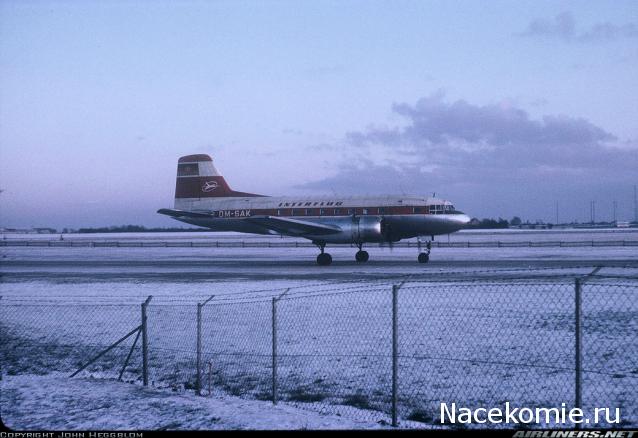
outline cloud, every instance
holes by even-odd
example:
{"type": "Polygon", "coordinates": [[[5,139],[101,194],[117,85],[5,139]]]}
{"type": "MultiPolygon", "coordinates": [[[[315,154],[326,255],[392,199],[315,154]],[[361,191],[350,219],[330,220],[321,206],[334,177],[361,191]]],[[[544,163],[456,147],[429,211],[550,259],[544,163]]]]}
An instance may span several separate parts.
{"type": "Polygon", "coordinates": [[[537,18],[531,21],[526,29],[517,35],[527,37],[545,37],[556,38],[571,42],[581,42],[579,43],[612,41],[624,38],[633,38],[638,37],[638,25],[631,23],[622,25],[618,25],[607,22],[598,23],[587,29],[578,31],[573,16],[568,12],[563,12],[551,19],[537,18]]]}
{"type": "Polygon", "coordinates": [[[567,188],[574,194],[595,190],[603,186],[633,184],[638,163],[638,144],[618,139],[615,135],[583,118],[560,115],[547,115],[535,120],[524,110],[510,105],[475,105],[462,100],[448,102],[440,91],[413,104],[401,103],[393,105],[393,110],[402,120],[400,126],[372,127],[365,130],[348,132],[345,143],[351,154],[350,159],[340,165],[334,175],[304,185],[299,188],[310,190],[324,190],[328,187],[359,193],[384,193],[408,191],[414,193],[437,191],[475,193],[499,193],[514,200],[525,197],[529,200],[542,197],[541,193],[558,192],[567,188]]]}
{"type": "Polygon", "coordinates": [[[545,36],[558,37],[564,39],[572,39],[576,32],[574,19],[571,14],[567,12],[564,12],[559,14],[552,19],[548,20],[549,19],[536,18],[529,24],[526,30],[519,34],[522,36],[545,36]]]}
{"type": "Polygon", "coordinates": [[[495,105],[478,106],[462,100],[449,103],[445,101],[442,93],[437,93],[432,96],[420,99],[413,105],[402,103],[393,105],[393,111],[408,123],[402,127],[377,128],[347,133],[347,139],[351,145],[359,147],[382,147],[397,150],[416,158],[423,157],[428,163],[443,167],[463,167],[470,161],[474,167],[492,168],[506,165],[510,168],[524,169],[552,166],[587,168],[599,166],[601,157],[620,166],[625,166],[626,162],[616,162],[616,152],[610,146],[618,142],[616,136],[584,119],[558,115],[547,115],[538,120],[533,120],[525,110],[511,106],[495,105]]]}

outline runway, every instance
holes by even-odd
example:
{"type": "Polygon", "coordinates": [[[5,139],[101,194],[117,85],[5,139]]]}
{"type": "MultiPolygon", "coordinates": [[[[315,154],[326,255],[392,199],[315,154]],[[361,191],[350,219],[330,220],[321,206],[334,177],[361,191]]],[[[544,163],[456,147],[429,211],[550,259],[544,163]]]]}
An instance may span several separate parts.
{"type": "Polygon", "coordinates": [[[631,248],[437,248],[432,251],[430,263],[424,264],[416,263],[416,249],[398,248],[391,251],[387,248],[369,247],[370,261],[362,264],[354,261],[355,249],[348,247],[334,247],[329,249],[334,261],[331,266],[317,266],[315,260],[317,252],[314,248],[127,248],[2,248],[0,267],[3,282],[46,281],[95,282],[124,281],[158,282],[234,281],[247,280],[258,282],[278,280],[325,281],[360,281],[397,278],[408,276],[423,278],[433,275],[508,274],[518,271],[552,271],[565,273],[586,271],[589,267],[604,266],[608,269],[623,267],[638,275],[638,249],[631,248]]]}

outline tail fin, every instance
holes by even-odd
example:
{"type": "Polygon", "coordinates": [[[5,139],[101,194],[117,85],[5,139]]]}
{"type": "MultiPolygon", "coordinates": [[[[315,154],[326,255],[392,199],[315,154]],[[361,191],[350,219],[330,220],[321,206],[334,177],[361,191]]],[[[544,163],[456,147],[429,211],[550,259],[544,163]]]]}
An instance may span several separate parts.
{"type": "Polygon", "coordinates": [[[178,161],[175,196],[175,199],[194,198],[240,197],[244,197],[263,196],[250,193],[239,192],[232,190],[226,182],[224,178],[217,170],[213,164],[211,157],[205,154],[197,154],[180,157],[178,161]]]}

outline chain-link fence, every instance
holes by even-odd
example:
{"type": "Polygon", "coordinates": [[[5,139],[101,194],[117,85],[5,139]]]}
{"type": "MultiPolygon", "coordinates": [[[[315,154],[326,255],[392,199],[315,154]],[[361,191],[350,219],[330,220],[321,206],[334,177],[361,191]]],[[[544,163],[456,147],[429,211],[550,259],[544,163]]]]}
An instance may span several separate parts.
{"type": "Polygon", "coordinates": [[[466,277],[430,281],[410,281],[398,284],[346,284],[262,293],[183,298],[156,298],[123,304],[95,296],[83,301],[58,299],[35,302],[13,297],[0,300],[2,359],[3,374],[42,374],[57,372],[123,380],[181,391],[192,390],[204,396],[225,394],[280,403],[366,420],[409,427],[440,427],[440,403],[473,408],[504,405],[535,407],[621,408],[622,427],[638,426],[638,280],[608,277],[488,279],[473,282],[466,277]]]}

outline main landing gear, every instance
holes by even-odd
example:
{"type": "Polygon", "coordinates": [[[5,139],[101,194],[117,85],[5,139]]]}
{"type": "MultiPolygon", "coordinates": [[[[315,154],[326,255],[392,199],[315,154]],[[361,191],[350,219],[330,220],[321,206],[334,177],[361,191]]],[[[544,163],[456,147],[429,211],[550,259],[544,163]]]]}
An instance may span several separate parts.
{"type": "Polygon", "coordinates": [[[418,260],[419,263],[427,263],[429,260],[429,256],[431,249],[431,241],[427,241],[425,250],[422,250],[422,243],[420,239],[421,238],[417,238],[417,242],[419,251],[418,260]]]}
{"type": "Polygon", "coordinates": [[[358,245],[359,250],[355,255],[355,260],[360,263],[367,262],[369,258],[369,255],[367,251],[362,250],[362,243],[358,245]]]}
{"type": "MultiPolygon", "coordinates": [[[[332,264],[332,256],[324,251],[325,249],[326,243],[322,242],[313,242],[321,251],[316,260],[318,265],[325,266],[332,264]]],[[[429,257],[431,249],[431,241],[425,242],[425,248],[423,248],[423,242],[418,238],[417,240],[419,252],[418,257],[418,263],[425,263],[429,262],[429,257]]],[[[369,259],[369,252],[362,250],[362,244],[358,244],[358,250],[355,255],[355,260],[359,263],[366,263],[369,259]]]]}
{"type": "Polygon", "coordinates": [[[315,243],[319,248],[321,252],[317,257],[317,264],[321,266],[326,266],[331,264],[332,262],[332,258],[330,254],[324,252],[325,247],[326,243],[315,243]]]}

